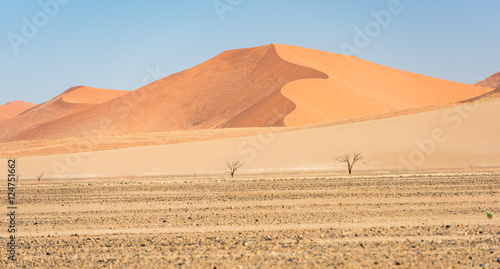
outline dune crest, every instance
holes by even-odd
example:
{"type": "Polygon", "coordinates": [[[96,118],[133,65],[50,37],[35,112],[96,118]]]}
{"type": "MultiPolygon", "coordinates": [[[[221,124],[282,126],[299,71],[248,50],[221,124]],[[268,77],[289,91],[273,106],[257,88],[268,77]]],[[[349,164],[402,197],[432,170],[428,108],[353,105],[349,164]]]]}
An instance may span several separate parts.
{"type": "MultiPolygon", "coordinates": [[[[26,110],[14,118],[0,122],[0,127],[5,131],[0,134],[0,142],[6,142],[20,140],[25,140],[26,137],[35,136],[40,133],[39,129],[43,126],[72,114],[88,109],[96,105],[129,93],[128,91],[120,91],[94,88],[83,86],[77,86],[69,89],[49,101],[26,110]]],[[[38,137],[44,139],[43,135],[38,137]]]]}
{"type": "Polygon", "coordinates": [[[124,95],[130,92],[125,91],[117,90],[102,89],[83,86],[77,86],[79,87],[74,87],[64,93],[61,99],[63,102],[73,104],[101,104],[108,101],[124,95]]]}
{"type": "Polygon", "coordinates": [[[495,88],[499,88],[500,86],[500,72],[498,72],[481,81],[474,84],[474,85],[484,87],[495,88]]]}
{"type": "MultiPolygon", "coordinates": [[[[296,104],[284,96],[281,91],[283,88],[275,87],[272,93],[244,111],[218,127],[257,127],[280,126],[285,126],[283,120],[288,114],[296,108],[296,104]]],[[[288,62],[283,59],[278,55],[274,44],[269,44],[266,54],[258,64],[258,69],[265,70],[265,74],[270,75],[273,77],[277,74],[282,74],[277,78],[288,83],[302,79],[309,79],[314,78],[325,79],[329,76],[315,69],[302,66],[288,62]]]]}
{"type": "Polygon", "coordinates": [[[278,44],[276,48],[278,54],[286,61],[318,70],[328,75],[329,79],[307,79],[290,82],[283,88],[282,93],[296,104],[297,108],[285,118],[285,126],[297,126],[390,112],[406,109],[428,106],[444,105],[457,102],[484,94],[493,89],[457,83],[399,70],[369,62],[352,56],[348,56],[294,46],[278,44]]]}
{"type": "Polygon", "coordinates": [[[32,103],[21,101],[12,101],[8,103],[3,105],[0,105],[0,121],[1,121],[13,118],[27,110],[37,105],[32,103]]]}
{"type": "MultiPolygon", "coordinates": [[[[285,61],[276,53],[274,44],[259,47],[226,51],[194,67],[159,80],[113,100],[72,113],[38,126],[36,132],[27,133],[15,139],[31,140],[38,139],[54,139],[86,136],[89,130],[94,130],[101,135],[120,135],[142,133],[219,128],[277,126],[284,126],[283,118],[295,108],[295,104],[281,94],[282,87],[292,81],[305,78],[326,78],[327,75],[319,71],[285,61]],[[110,128],[100,128],[104,119],[110,128]]],[[[74,105],[86,105],[96,102],[89,96],[81,96],[81,88],[68,91],[60,101],[74,105]]]]}

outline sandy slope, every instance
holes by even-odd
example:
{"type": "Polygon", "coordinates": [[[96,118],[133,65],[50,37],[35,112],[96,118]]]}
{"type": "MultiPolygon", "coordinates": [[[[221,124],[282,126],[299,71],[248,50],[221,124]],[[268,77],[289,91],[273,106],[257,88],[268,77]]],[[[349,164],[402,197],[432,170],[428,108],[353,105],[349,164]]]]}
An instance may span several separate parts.
{"type": "Polygon", "coordinates": [[[4,105],[0,105],[0,121],[1,121],[13,118],[18,115],[27,110],[37,105],[35,104],[22,101],[13,101],[4,105]]]}
{"type": "Polygon", "coordinates": [[[345,170],[344,164],[334,162],[334,156],[356,150],[365,154],[364,163],[358,163],[355,169],[380,170],[471,167],[500,166],[500,147],[498,140],[500,129],[496,118],[491,116],[500,114],[500,98],[491,100],[421,113],[383,119],[329,127],[306,129],[281,133],[273,133],[261,128],[259,136],[232,138],[208,141],[106,151],[66,155],[20,158],[20,164],[24,169],[24,173],[28,178],[43,172],[48,176],[129,175],[145,175],[179,173],[223,173],[227,160],[239,160],[245,163],[243,169],[249,172],[282,171],[325,169],[345,170]]]}
{"type": "Polygon", "coordinates": [[[34,107],[24,112],[15,118],[1,122],[0,127],[3,130],[0,134],[0,141],[4,142],[8,141],[23,140],[28,137],[37,136],[44,127],[52,122],[77,112],[85,110],[97,105],[126,94],[130,92],[125,91],[111,90],[94,88],[82,86],[73,87],[49,101],[34,107]]]}
{"type": "Polygon", "coordinates": [[[277,52],[284,60],[321,71],[328,75],[329,79],[307,79],[295,81],[288,84],[282,89],[283,94],[295,103],[297,108],[285,118],[285,126],[294,126],[389,112],[418,107],[442,105],[454,103],[486,93],[492,90],[491,88],[483,88],[434,78],[391,68],[373,63],[354,57],[287,45],[276,45],[277,52]]]}
{"type": "Polygon", "coordinates": [[[500,87],[500,72],[498,72],[481,81],[474,84],[475,85],[483,87],[495,88],[500,87]]]}
{"type": "Polygon", "coordinates": [[[456,106],[471,102],[481,102],[490,99],[500,97],[498,90],[455,104],[451,104],[444,106],[431,106],[409,109],[386,113],[377,114],[353,118],[331,121],[309,125],[292,127],[256,127],[234,128],[221,128],[194,130],[183,130],[163,132],[146,133],[93,137],[68,138],[45,140],[32,140],[16,141],[5,143],[0,143],[0,158],[38,156],[62,154],[68,154],[80,152],[97,151],[172,144],[213,140],[256,135],[270,133],[289,132],[293,131],[349,124],[367,121],[377,120],[443,109],[452,109],[456,106]]]}

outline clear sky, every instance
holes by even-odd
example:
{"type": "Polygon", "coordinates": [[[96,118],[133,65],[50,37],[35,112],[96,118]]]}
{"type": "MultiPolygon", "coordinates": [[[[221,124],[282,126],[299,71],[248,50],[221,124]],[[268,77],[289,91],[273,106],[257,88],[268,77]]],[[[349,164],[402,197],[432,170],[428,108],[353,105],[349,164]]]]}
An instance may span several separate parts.
{"type": "Polygon", "coordinates": [[[348,0],[215,0],[135,0],[0,0],[0,70],[1,92],[0,103],[17,100],[39,103],[49,100],[72,86],[82,85],[112,89],[131,90],[152,81],[151,77],[159,78],[192,67],[226,50],[264,45],[271,43],[289,44],[344,54],[349,47],[353,55],[383,65],[440,78],[465,83],[474,83],[500,70],[500,1],[494,0],[469,1],[461,0],[378,0],[374,1],[348,0]],[[378,22],[372,13],[381,14],[378,22]],[[356,26],[363,34],[356,34],[356,26]],[[391,14],[390,20],[382,14],[391,14]],[[362,38],[356,35],[367,35],[362,38]]]}

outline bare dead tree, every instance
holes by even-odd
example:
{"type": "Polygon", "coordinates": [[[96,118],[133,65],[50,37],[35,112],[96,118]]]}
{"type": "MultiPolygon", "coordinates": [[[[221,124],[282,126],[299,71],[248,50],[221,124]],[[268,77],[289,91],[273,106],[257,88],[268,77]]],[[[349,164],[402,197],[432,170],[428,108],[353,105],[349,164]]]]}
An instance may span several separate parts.
{"type": "Polygon", "coordinates": [[[354,152],[351,160],[351,156],[350,154],[346,154],[339,156],[335,157],[338,162],[343,162],[347,163],[348,169],[349,174],[351,174],[353,165],[358,161],[363,158],[362,154],[360,153],[354,152]]]}
{"type": "Polygon", "coordinates": [[[231,178],[233,178],[236,171],[242,166],[243,166],[243,163],[238,161],[234,161],[230,162],[226,162],[226,165],[227,169],[231,176],[231,178]]]}
{"type": "Polygon", "coordinates": [[[42,177],[43,177],[44,174],[42,172],[40,175],[36,175],[38,182],[40,182],[42,177]]]}

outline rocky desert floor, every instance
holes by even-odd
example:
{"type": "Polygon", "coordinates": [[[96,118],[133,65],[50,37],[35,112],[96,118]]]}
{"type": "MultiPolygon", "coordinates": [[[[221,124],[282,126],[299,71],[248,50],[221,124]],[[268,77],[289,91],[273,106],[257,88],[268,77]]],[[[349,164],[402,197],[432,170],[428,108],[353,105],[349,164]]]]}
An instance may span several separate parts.
{"type": "MultiPolygon", "coordinates": [[[[1,222],[1,253],[0,267],[7,268],[239,268],[500,268],[500,173],[495,172],[473,173],[449,173],[419,175],[297,176],[291,175],[267,176],[206,177],[198,176],[178,178],[174,177],[58,180],[42,178],[40,182],[21,179],[17,190],[18,262],[7,261],[7,219],[4,213],[1,222]],[[492,219],[487,218],[487,211],[497,213],[492,219]]],[[[3,199],[2,208],[7,211],[7,199],[3,199]]]]}

